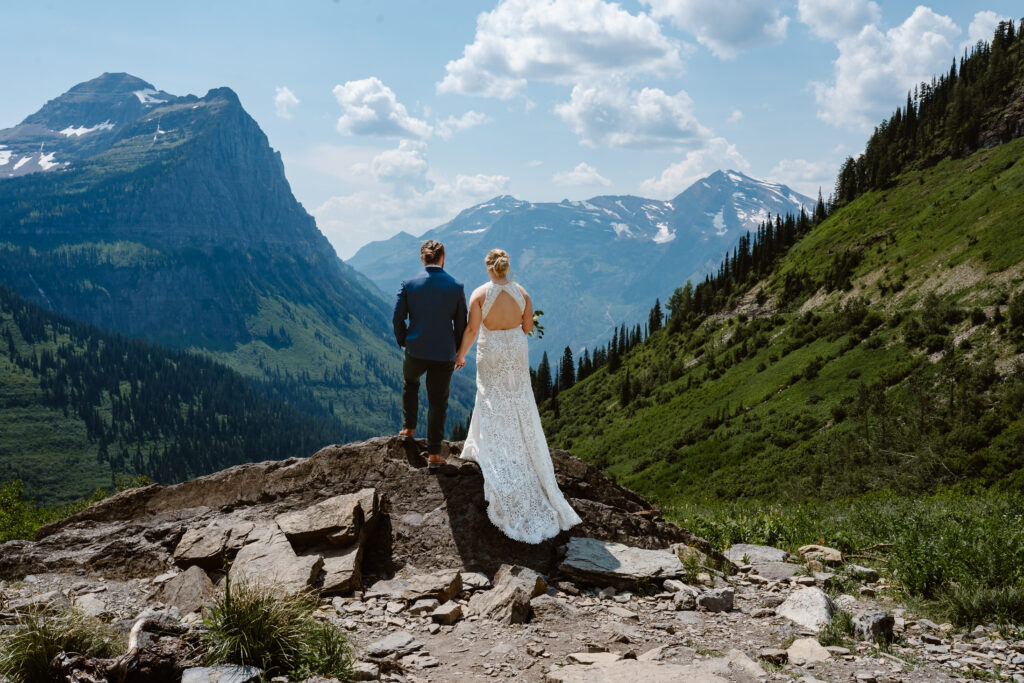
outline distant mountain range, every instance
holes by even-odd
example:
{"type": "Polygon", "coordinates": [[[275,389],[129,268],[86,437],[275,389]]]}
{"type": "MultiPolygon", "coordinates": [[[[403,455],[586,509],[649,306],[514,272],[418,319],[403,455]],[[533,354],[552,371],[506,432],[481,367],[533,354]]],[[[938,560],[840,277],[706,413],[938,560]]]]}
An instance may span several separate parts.
{"type": "Polygon", "coordinates": [[[656,297],[664,298],[689,278],[704,278],[745,231],[753,230],[771,215],[814,211],[814,201],[784,185],[758,180],[732,170],[714,172],[668,202],[632,196],[601,196],[582,201],[533,203],[504,195],[460,212],[453,220],[418,237],[405,233],[365,246],[347,262],[388,293],[395,289],[399,281],[419,268],[418,247],[425,238],[445,242],[448,258],[446,269],[467,284],[467,291],[487,279],[482,260],[489,249],[499,247],[509,251],[515,276],[531,293],[536,307],[545,311],[546,338],[531,345],[534,361],[543,350],[556,351],[569,344],[575,351],[607,340],[615,326],[641,322],[656,297]]]}
{"type": "MultiPolygon", "coordinates": [[[[390,308],[371,284],[342,261],[291,192],[280,156],[230,88],[215,88],[202,97],[173,95],[129,74],[106,74],[70,89],[12,128],[0,132],[0,282],[36,304],[103,328],[175,347],[202,351],[248,376],[304,384],[334,413],[351,437],[391,432],[399,426],[400,357],[389,331],[390,308]]],[[[471,387],[465,382],[456,385],[453,419],[463,417],[471,387]]]]}

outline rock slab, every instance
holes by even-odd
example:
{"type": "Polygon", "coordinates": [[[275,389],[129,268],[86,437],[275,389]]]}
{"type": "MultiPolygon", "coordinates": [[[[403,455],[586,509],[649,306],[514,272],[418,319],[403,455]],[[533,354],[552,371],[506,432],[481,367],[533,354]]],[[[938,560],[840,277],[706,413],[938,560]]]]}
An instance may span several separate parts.
{"type": "Polygon", "coordinates": [[[675,553],[669,550],[649,550],[587,537],[573,537],[569,540],[565,557],[559,566],[560,572],[571,579],[588,584],[605,586],[610,585],[616,588],[633,588],[639,582],[682,577],[685,572],[684,566],[675,553]]]}

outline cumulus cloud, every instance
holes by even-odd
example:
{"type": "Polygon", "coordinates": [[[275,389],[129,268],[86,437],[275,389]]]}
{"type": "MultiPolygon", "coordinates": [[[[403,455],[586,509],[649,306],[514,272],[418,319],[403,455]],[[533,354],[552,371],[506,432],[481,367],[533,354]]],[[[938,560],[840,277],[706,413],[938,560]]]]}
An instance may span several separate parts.
{"type": "Polygon", "coordinates": [[[331,197],[312,210],[319,227],[327,236],[342,258],[348,258],[369,241],[386,239],[401,231],[419,234],[448,220],[465,207],[507,192],[510,180],[506,175],[464,174],[448,177],[431,170],[426,153],[426,142],[402,139],[395,148],[376,152],[369,156],[364,148],[324,147],[297,162],[346,181],[356,189],[346,194],[331,197]]]}
{"type": "Polygon", "coordinates": [[[464,47],[463,55],[447,64],[445,77],[437,86],[438,91],[510,99],[523,94],[529,80],[571,84],[590,78],[643,73],[662,75],[678,73],[682,69],[681,44],[664,35],[658,23],[645,13],[631,14],[617,4],[598,0],[504,0],[494,10],[479,14],[474,42],[464,47]]]}
{"type": "Polygon", "coordinates": [[[292,118],[292,109],[300,104],[300,101],[288,87],[277,87],[274,99],[276,114],[279,118],[288,119],[292,118]]]}
{"type": "Polygon", "coordinates": [[[757,45],[780,43],[785,39],[789,17],[780,15],[780,3],[776,0],[718,0],[711,2],[704,0],[641,0],[650,7],[654,18],[669,18],[675,26],[693,34],[699,42],[721,59],[732,59],[744,50],[757,45]]]}
{"type": "Polygon", "coordinates": [[[553,180],[557,185],[565,187],[592,186],[598,185],[603,186],[609,186],[612,184],[610,180],[600,175],[597,170],[585,162],[581,162],[575,168],[570,171],[556,173],[553,177],[553,180]]]}
{"type": "Polygon", "coordinates": [[[641,183],[640,190],[644,196],[668,199],[677,195],[699,179],[708,175],[716,170],[729,168],[741,171],[749,171],[751,165],[738,151],[735,145],[720,137],[711,139],[705,148],[688,152],[682,160],[669,166],[657,177],[649,178],[641,183]]]}
{"type": "Polygon", "coordinates": [[[734,108],[727,119],[727,123],[737,123],[744,118],[743,112],[739,108],[734,108]]]}
{"type": "Polygon", "coordinates": [[[959,49],[961,53],[965,50],[969,50],[980,41],[990,42],[994,34],[996,27],[1000,21],[1009,21],[1010,17],[997,15],[995,11],[980,11],[974,14],[973,19],[968,28],[968,38],[961,44],[959,49]]]}
{"type": "Polygon", "coordinates": [[[447,140],[451,139],[456,132],[460,132],[476,126],[481,125],[491,120],[487,115],[471,110],[466,112],[460,117],[449,116],[448,118],[438,123],[435,127],[435,131],[438,137],[447,140]]]}
{"type": "Polygon", "coordinates": [[[876,25],[865,26],[857,35],[840,39],[837,44],[839,55],[834,64],[834,79],[828,83],[817,82],[812,84],[819,109],[818,117],[834,126],[869,130],[878,118],[900,104],[907,91],[921,81],[929,80],[934,73],[945,69],[954,52],[954,40],[962,31],[949,17],[937,14],[927,7],[920,6],[901,24],[883,33],[876,25]]]}
{"type": "Polygon", "coordinates": [[[670,96],[659,88],[644,88],[639,91],[634,91],[613,81],[600,84],[575,85],[569,101],[556,105],[555,112],[574,130],[584,145],[632,148],[693,148],[710,136],[710,132],[697,121],[693,112],[693,102],[684,90],[670,96]]]}
{"type": "Polygon", "coordinates": [[[771,170],[768,175],[768,180],[786,185],[812,198],[817,197],[817,193],[820,188],[824,196],[828,196],[832,190],[838,170],[838,163],[829,160],[813,161],[802,159],[780,160],[771,170]]]}
{"type": "Polygon", "coordinates": [[[881,19],[881,11],[878,5],[870,0],[798,0],[798,14],[800,21],[807,25],[813,34],[825,40],[834,41],[849,36],[857,35],[865,25],[876,25],[881,19]]]}
{"type": "Polygon", "coordinates": [[[371,77],[366,79],[349,81],[334,88],[333,92],[342,110],[342,115],[338,120],[336,126],[338,131],[346,135],[366,135],[371,136],[424,138],[431,135],[432,127],[426,122],[410,115],[405,106],[398,101],[394,92],[376,77],[371,77]]]}

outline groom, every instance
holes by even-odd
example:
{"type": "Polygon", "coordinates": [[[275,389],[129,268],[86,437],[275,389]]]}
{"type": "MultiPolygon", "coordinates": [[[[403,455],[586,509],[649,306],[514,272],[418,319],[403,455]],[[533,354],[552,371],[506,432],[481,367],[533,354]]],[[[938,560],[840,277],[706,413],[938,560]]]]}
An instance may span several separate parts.
{"type": "Polygon", "coordinates": [[[394,333],[398,345],[405,349],[403,372],[404,377],[403,402],[404,425],[399,435],[412,437],[417,423],[418,393],[421,378],[425,373],[428,401],[428,421],[427,436],[428,466],[438,466],[446,461],[440,455],[448,400],[450,379],[455,368],[456,352],[467,324],[467,308],[463,285],[443,270],[445,255],[443,244],[432,239],[422,243],[420,253],[425,269],[419,274],[401,282],[393,314],[394,333]]]}

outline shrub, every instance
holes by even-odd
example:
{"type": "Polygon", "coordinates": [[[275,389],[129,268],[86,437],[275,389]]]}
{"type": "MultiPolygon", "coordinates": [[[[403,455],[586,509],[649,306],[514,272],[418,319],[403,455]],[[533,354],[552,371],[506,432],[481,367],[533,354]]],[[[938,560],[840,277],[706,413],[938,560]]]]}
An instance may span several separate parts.
{"type": "Polygon", "coordinates": [[[205,623],[208,630],[202,637],[208,664],[251,665],[264,670],[268,677],[286,675],[300,680],[312,675],[333,676],[344,680],[351,676],[353,661],[352,648],[345,633],[331,624],[318,621],[313,616],[317,604],[315,598],[307,594],[284,595],[246,583],[233,584],[229,576],[225,582],[225,591],[209,610],[205,623]]]}
{"type": "Polygon", "coordinates": [[[0,679],[6,678],[13,683],[32,683],[51,680],[50,663],[54,657],[63,652],[72,652],[91,657],[111,657],[123,653],[126,645],[123,637],[107,625],[95,619],[87,617],[77,610],[68,610],[52,614],[36,611],[20,614],[13,632],[0,638],[0,679]]]}
{"type": "Polygon", "coordinates": [[[818,639],[819,643],[824,646],[842,646],[848,638],[852,636],[854,631],[852,617],[850,613],[843,610],[837,610],[833,615],[832,620],[820,631],[818,639]]]}
{"type": "Polygon", "coordinates": [[[992,622],[1020,624],[1024,623],[1024,586],[984,587],[969,585],[951,587],[939,595],[940,610],[954,623],[966,626],[992,622]]]}

